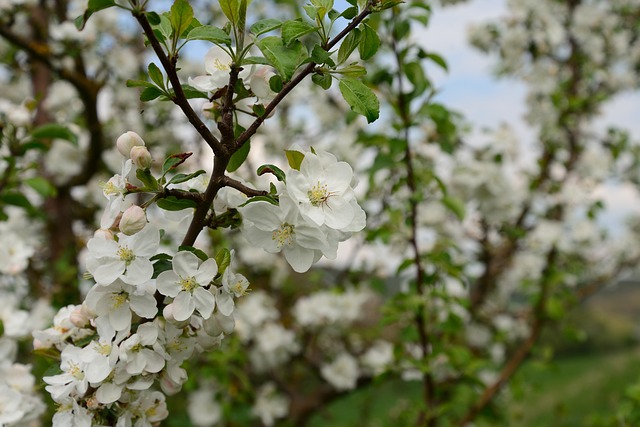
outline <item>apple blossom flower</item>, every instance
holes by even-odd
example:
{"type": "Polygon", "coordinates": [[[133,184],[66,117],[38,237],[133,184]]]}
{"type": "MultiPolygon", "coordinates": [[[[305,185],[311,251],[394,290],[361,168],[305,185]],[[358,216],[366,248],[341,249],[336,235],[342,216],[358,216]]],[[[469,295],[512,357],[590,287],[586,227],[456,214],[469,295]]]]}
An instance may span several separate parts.
{"type": "Polygon", "coordinates": [[[329,157],[321,157],[312,153],[307,153],[301,163],[299,171],[294,169],[289,170],[286,175],[286,186],[288,194],[300,210],[301,216],[318,226],[326,225],[331,228],[338,230],[348,227],[353,221],[356,216],[356,211],[361,216],[359,205],[350,203],[355,197],[351,184],[353,177],[353,170],[346,162],[330,161],[329,157]]]}
{"type": "Polygon", "coordinates": [[[321,374],[323,378],[339,391],[354,389],[360,374],[357,361],[354,357],[347,353],[341,353],[334,361],[321,367],[321,374]]]}
{"type": "Polygon", "coordinates": [[[54,401],[61,401],[72,395],[77,395],[82,396],[87,392],[89,384],[85,372],[87,366],[82,357],[82,348],[76,347],[72,345],[67,345],[61,353],[61,360],[60,367],[64,373],[56,375],[43,377],[43,380],[48,384],[45,388],[51,395],[54,401]]]}
{"type": "Polygon", "coordinates": [[[92,425],[93,414],[85,408],[80,406],[76,400],[72,399],[67,399],[62,402],[57,411],[52,420],[52,427],[66,427],[70,426],[77,427],[91,427],[92,425]]]}
{"type": "Polygon", "coordinates": [[[165,271],[160,274],[157,279],[158,292],[175,299],[171,304],[173,308],[172,313],[174,318],[179,321],[186,320],[197,310],[204,319],[209,318],[215,306],[215,298],[211,292],[205,288],[215,277],[218,271],[217,262],[212,258],[208,259],[201,264],[197,256],[187,251],[180,251],[173,257],[173,270],[165,271]]]}
{"type": "Polygon", "coordinates": [[[237,297],[241,296],[246,295],[249,282],[244,275],[237,273],[231,272],[231,266],[229,266],[223,274],[222,279],[222,284],[224,288],[228,293],[233,294],[237,297]]]}
{"type": "Polygon", "coordinates": [[[285,396],[277,392],[276,385],[270,382],[263,385],[256,393],[256,400],[252,409],[252,414],[260,418],[261,422],[266,426],[273,426],[276,419],[286,417],[289,411],[289,399],[285,396]]]}
{"type": "Polygon", "coordinates": [[[223,87],[228,83],[232,60],[228,53],[218,46],[214,46],[209,49],[205,55],[204,63],[207,74],[188,79],[189,85],[199,90],[206,92],[212,92],[223,87]]]}
{"type": "Polygon", "coordinates": [[[249,242],[271,253],[283,252],[286,260],[296,272],[306,272],[312,264],[321,258],[323,250],[327,250],[329,246],[326,236],[317,226],[309,225],[300,215],[296,207],[289,198],[282,195],[279,206],[275,206],[268,202],[261,201],[250,203],[239,209],[243,216],[243,225],[241,230],[249,242]]]}
{"type": "Polygon", "coordinates": [[[143,372],[150,373],[156,373],[161,371],[165,364],[165,360],[162,355],[158,353],[150,347],[154,345],[158,338],[158,327],[153,323],[144,323],[138,327],[137,332],[121,343],[119,347],[119,357],[125,364],[126,372],[132,375],[142,374],[143,372]]]}
{"type": "Polygon", "coordinates": [[[139,285],[151,279],[153,272],[153,266],[149,258],[156,254],[159,246],[160,238],[159,230],[154,225],[148,225],[140,232],[131,236],[120,234],[117,242],[93,237],[87,244],[92,259],[87,260],[87,268],[99,285],[107,285],[120,278],[128,284],[139,285]]]}

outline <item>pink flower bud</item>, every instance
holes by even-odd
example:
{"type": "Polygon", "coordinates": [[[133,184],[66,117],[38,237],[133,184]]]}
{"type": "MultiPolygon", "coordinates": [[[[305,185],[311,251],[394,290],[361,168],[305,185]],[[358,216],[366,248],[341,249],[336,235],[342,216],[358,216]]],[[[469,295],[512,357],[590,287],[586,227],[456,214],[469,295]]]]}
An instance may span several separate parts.
{"type": "Polygon", "coordinates": [[[132,131],[129,131],[119,136],[116,142],[116,145],[119,152],[125,157],[129,157],[131,150],[134,146],[144,146],[145,144],[141,137],[136,133],[132,131]]]}
{"type": "Polygon", "coordinates": [[[145,211],[141,207],[136,205],[133,205],[123,212],[119,225],[120,230],[126,235],[131,235],[135,234],[140,231],[146,226],[147,222],[145,211]]]}
{"type": "Polygon", "coordinates": [[[83,309],[84,305],[80,305],[75,307],[75,308],[70,314],[69,318],[72,324],[79,328],[86,326],[89,322],[90,318],[88,311],[85,309],[83,309]]]}
{"type": "Polygon", "coordinates": [[[130,157],[134,165],[139,169],[147,169],[151,167],[152,161],[151,154],[145,146],[134,146],[130,152],[130,157]]]}
{"type": "Polygon", "coordinates": [[[100,228],[94,232],[94,237],[106,239],[104,240],[114,240],[114,236],[112,232],[111,231],[106,229],[100,228]]]}

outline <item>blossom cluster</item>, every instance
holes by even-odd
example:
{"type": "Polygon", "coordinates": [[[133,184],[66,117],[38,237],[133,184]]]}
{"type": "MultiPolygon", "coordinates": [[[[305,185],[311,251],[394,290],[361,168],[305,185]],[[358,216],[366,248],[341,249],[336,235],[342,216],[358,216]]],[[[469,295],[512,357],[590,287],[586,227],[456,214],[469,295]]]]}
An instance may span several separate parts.
{"type": "Polygon", "coordinates": [[[101,222],[101,227],[87,243],[86,269],[94,282],[82,304],[63,307],[55,317],[52,328],[34,332],[34,346],[41,351],[60,352],[60,373],[44,377],[46,388],[59,407],[53,421],[54,426],[87,426],[112,422],[118,426],[152,426],[168,416],[164,394],[173,394],[180,390],[187,378],[187,373],[181,366],[194,352],[212,348],[234,329],[234,298],[244,295],[249,284],[244,276],[233,271],[230,265],[233,254],[227,251],[220,261],[206,257],[202,251],[179,250],[173,257],[161,253],[161,230],[147,220],[145,204],[126,207],[125,200],[136,181],[131,176],[132,170],[148,170],[151,165],[150,155],[139,135],[128,131],[117,140],[118,151],[124,156],[122,173],[114,176],[102,186],[107,202],[101,222]]]}
{"type": "Polygon", "coordinates": [[[247,240],[254,245],[272,253],[282,252],[286,260],[296,272],[304,272],[323,257],[334,260],[337,256],[338,244],[348,239],[353,232],[362,230],[365,226],[366,214],[357,202],[354,191],[355,182],[352,168],[348,163],[339,161],[332,154],[320,151],[303,153],[294,151],[304,157],[297,168],[292,168],[288,171],[278,194],[278,205],[260,200],[246,204],[239,209],[243,217],[242,231],[247,240]]]}

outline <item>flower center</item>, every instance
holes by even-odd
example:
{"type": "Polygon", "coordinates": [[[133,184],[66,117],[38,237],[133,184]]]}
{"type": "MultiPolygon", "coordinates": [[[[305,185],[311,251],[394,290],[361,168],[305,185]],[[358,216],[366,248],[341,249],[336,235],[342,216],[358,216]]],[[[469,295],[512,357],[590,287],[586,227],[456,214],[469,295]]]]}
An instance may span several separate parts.
{"type": "Polygon", "coordinates": [[[98,343],[95,348],[98,353],[104,356],[108,356],[111,352],[112,347],[111,346],[111,345],[104,343],[105,344],[98,343]]]}
{"type": "Polygon", "coordinates": [[[184,291],[191,292],[195,289],[198,285],[194,277],[189,277],[187,278],[182,278],[180,281],[180,285],[184,291]]]}
{"type": "Polygon", "coordinates": [[[327,184],[321,184],[319,181],[312,189],[308,191],[308,195],[311,205],[317,207],[325,203],[332,194],[328,190],[327,184]]]}
{"type": "Polygon", "coordinates": [[[295,233],[293,225],[286,223],[282,223],[279,228],[272,233],[272,240],[276,241],[277,245],[279,249],[285,246],[289,246],[293,245],[295,233]]]}
{"type": "Polygon", "coordinates": [[[112,303],[112,307],[114,310],[120,308],[128,299],[128,294],[124,293],[120,293],[116,294],[112,294],[111,297],[112,303]]]}
{"type": "Polygon", "coordinates": [[[231,65],[224,63],[218,59],[215,59],[214,62],[214,68],[221,71],[228,71],[230,70],[230,66],[231,65]]]}
{"type": "Polygon", "coordinates": [[[241,280],[237,280],[234,284],[230,286],[231,291],[236,294],[238,295],[242,295],[246,294],[245,282],[244,281],[240,279],[241,280]]]}
{"type": "Polygon", "coordinates": [[[123,189],[119,187],[114,183],[114,179],[110,179],[107,183],[102,182],[101,181],[100,186],[103,190],[103,194],[104,192],[105,196],[122,195],[123,193],[123,189]]]}
{"type": "Polygon", "coordinates": [[[84,379],[84,374],[80,368],[75,364],[71,363],[69,372],[76,380],[80,380],[84,379]]]}
{"type": "Polygon", "coordinates": [[[116,250],[116,255],[123,261],[125,262],[127,266],[133,261],[136,257],[132,250],[125,246],[119,246],[117,252],[116,250]]]}

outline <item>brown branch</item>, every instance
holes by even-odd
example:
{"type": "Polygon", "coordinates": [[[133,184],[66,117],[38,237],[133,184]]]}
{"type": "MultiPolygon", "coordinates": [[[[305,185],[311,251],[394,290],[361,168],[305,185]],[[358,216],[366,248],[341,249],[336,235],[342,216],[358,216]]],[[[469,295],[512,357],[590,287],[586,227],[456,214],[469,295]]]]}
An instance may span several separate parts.
{"type": "Polygon", "coordinates": [[[486,406],[493,400],[495,396],[509,380],[525,360],[538,340],[547,319],[546,312],[546,304],[551,284],[551,279],[558,254],[558,249],[554,246],[547,255],[546,265],[542,275],[540,295],[534,309],[534,319],[532,329],[529,336],[515,351],[500,373],[497,380],[490,386],[486,388],[477,401],[468,411],[458,424],[459,426],[464,427],[475,419],[486,406]]]}
{"type": "Polygon", "coordinates": [[[247,186],[238,181],[227,176],[223,177],[223,185],[233,188],[241,192],[246,195],[251,197],[258,196],[265,196],[269,193],[267,191],[254,189],[247,186]]]}
{"type": "Polygon", "coordinates": [[[171,98],[174,103],[179,106],[189,121],[205,141],[212,149],[215,155],[226,155],[228,151],[224,145],[212,134],[210,130],[202,121],[190,105],[185,95],[180,82],[175,65],[176,57],[171,60],[165,53],[155,35],[151,26],[144,12],[133,12],[133,15],[137,20],[141,26],[148,40],[166,72],[174,90],[174,96],[171,98]]]}
{"type": "Polygon", "coordinates": [[[177,189],[171,189],[165,188],[160,198],[170,197],[174,197],[178,199],[189,200],[196,201],[194,202],[201,203],[204,199],[203,193],[188,191],[177,189]]]}

